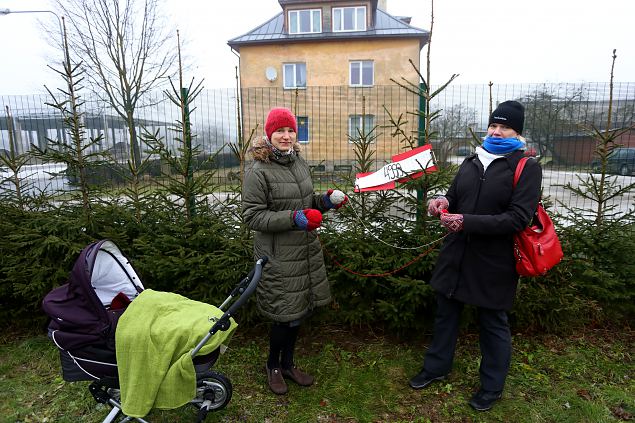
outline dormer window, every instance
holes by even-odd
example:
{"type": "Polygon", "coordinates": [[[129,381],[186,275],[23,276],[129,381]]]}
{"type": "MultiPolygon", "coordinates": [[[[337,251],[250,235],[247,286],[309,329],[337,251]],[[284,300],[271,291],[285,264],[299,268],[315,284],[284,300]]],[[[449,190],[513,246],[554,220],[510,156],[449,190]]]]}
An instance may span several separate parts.
{"type": "Polygon", "coordinates": [[[307,10],[296,10],[288,12],[289,34],[318,33],[322,33],[321,24],[321,9],[311,9],[307,10]]]}
{"type": "Polygon", "coordinates": [[[366,6],[361,6],[359,7],[353,7],[333,8],[333,32],[358,31],[366,31],[366,6]]]}

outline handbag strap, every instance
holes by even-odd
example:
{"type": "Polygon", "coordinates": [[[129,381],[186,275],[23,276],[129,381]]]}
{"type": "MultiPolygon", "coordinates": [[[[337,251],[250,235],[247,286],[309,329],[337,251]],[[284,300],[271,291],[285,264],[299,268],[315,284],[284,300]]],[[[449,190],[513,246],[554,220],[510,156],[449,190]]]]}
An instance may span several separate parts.
{"type": "MultiPolygon", "coordinates": [[[[522,172],[526,163],[529,159],[528,157],[522,157],[516,166],[513,183],[513,188],[515,188],[522,172]]],[[[538,203],[538,208],[542,207],[542,201],[540,197],[538,203]]],[[[534,212],[534,217],[536,214],[536,212],[534,212]]],[[[532,219],[533,221],[533,216],[532,219]]]]}
{"type": "Polygon", "coordinates": [[[513,184],[513,188],[515,188],[522,172],[526,163],[529,159],[528,157],[524,157],[522,158],[521,158],[516,167],[514,177],[513,184]]]}

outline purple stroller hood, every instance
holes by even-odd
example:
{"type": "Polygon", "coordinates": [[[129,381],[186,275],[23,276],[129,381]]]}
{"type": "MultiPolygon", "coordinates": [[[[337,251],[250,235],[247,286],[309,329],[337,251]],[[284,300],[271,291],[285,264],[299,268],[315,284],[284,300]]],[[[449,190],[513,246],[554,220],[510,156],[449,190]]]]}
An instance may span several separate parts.
{"type": "Polygon", "coordinates": [[[49,292],[44,299],[42,305],[44,311],[50,317],[49,334],[60,349],[72,350],[91,345],[114,350],[114,335],[116,322],[123,310],[110,310],[111,301],[121,292],[131,300],[144,288],[129,262],[113,242],[106,240],[102,240],[93,243],[84,248],[74,265],[67,283],[49,292]]]}

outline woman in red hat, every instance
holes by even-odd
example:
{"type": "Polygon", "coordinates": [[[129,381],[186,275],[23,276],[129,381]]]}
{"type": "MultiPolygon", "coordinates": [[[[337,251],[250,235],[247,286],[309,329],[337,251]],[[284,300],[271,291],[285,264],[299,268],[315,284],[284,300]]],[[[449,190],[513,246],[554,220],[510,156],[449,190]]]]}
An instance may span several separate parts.
{"type": "Polygon", "coordinates": [[[292,112],[285,108],[274,108],[269,112],[265,125],[266,137],[256,140],[250,151],[254,160],[245,173],[242,195],[244,221],[254,232],[254,252],[256,257],[268,256],[269,260],[257,289],[257,307],[261,314],[272,321],[269,337],[269,355],[265,366],[269,388],[276,394],[285,394],[288,389],[284,378],[289,379],[301,386],[311,386],[315,378],[295,367],[294,352],[300,324],[317,307],[326,305],[332,300],[320,242],[314,230],[321,225],[323,212],[339,208],[346,203],[347,197],[340,190],[330,190],[322,194],[316,194],[313,189],[309,167],[300,154],[300,146],[297,141],[297,122],[292,112]]]}

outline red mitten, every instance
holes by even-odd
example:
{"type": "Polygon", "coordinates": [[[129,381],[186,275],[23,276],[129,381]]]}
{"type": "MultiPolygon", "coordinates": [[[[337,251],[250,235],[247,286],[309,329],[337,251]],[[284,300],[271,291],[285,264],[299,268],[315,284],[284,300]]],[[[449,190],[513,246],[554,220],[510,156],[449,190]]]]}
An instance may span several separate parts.
{"type": "Polygon", "coordinates": [[[442,225],[447,228],[451,232],[460,232],[463,228],[463,221],[464,219],[462,214],[441,213],[440,220],[442,225]]]}
{"type": "Polygon", "coordinates": [[[336,209],[338,209],[342,207],[347,204],[347,203],[349,199],[347,195],[345,195],[344,198],[341,203],[335,206],[336,209]]]}
{"type": "Polygon", "coordinates": [[[312,231],[320,227],[322,220],[322,215],[320,211],[315,209],[306,209],[302,210],[294,211],[293,218],[296,225],[298,228],[308,231],[312,231]]]}

